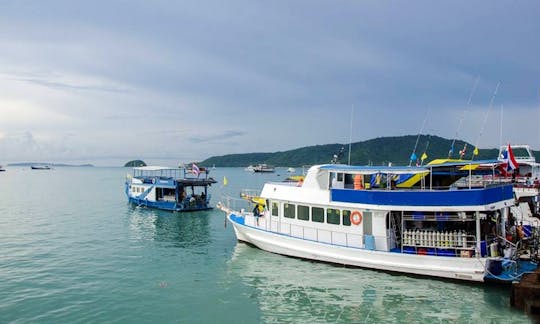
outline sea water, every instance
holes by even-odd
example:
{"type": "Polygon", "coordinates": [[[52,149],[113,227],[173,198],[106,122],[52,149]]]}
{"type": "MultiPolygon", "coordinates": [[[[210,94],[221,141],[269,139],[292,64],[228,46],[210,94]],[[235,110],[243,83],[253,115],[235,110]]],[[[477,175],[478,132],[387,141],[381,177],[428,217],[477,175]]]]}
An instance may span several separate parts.
{"type": "MultiPolygon", "coordinates": [[[[309,323],[337,322],[348,323],[431,323],[526,323],[530,321],[524,313],[509,306],[509,287],[462,283],[428,278],[421,278],[313,262],[272,254],[236,241],[231,225],[225,227],[224,214],[218,210],[188,213],[174,213],[135,207],[128,204],[124,192],[124,182],[128,168],[57,168],[50,170],[32,170],[28,167],[8,167],[7,172],[0,173],[0,323],[272,323],[276,322],[309,323]]],[[[218,168],[209,174],[219,181],[209,189],[214,206],[223,194],[238,196],[242,188],[260,189],[265,181],[282,181],[287,175],[284,168],[270,174],[254,174],[239,168],[218,168]],[[223,177],[227,179],[227,185],[223,185],[223,177]]]]}

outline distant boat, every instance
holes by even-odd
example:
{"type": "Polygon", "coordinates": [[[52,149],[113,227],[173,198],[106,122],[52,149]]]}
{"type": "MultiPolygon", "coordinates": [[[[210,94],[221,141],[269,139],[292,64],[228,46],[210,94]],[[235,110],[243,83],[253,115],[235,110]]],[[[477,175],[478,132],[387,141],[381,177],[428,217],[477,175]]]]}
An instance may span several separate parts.
{"type": "Polygon", "coordinates": [[[266,164],[259,164],[252,168],[254,172],[260,172],[262,173],[267,172],[265,173],[275,172],[275,168],[266,164]]]}
{"type": "Polygon", "coordinates": [[[47,165],[32,165],[31,168],[33,170],[50,170],[50,167],[47,165]]]}
{"type": "Polygon", "coordinates": [[[1,164],[0,167],[0,172],[5,172],[6,170],[1,164]]]}
{"type": "Polygon", "coordinates": [[[291,167],[290,166],[287,170],[287,173],[295,173],[296,171],[296,169],[291,167]]]}
{"type": "Polygon", "coordinates": [[[186,168],[175,168],[152,166],[145,167],[134,167],[132,176],[129,173],[125,183],[125,192],[130,203],[140,206],[171,211],[192,211],[212,209],[210,202],[211,195],[208,191],[208,187],[218,182],[209,176],[206,168],[200,168],[198,174],[194,174],[193,170],[186,168]]]}

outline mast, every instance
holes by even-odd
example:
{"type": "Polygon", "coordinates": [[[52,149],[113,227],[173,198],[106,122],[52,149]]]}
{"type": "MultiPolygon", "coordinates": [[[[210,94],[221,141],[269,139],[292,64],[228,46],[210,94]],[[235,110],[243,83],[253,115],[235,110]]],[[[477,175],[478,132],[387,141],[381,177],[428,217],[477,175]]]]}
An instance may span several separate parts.
{"type": "MultiPolygon", "coordinates": [[[[488,111],[486,112],[484,120],[481,126],[481,129],[479,135],[475,144],[475,151],[478,147],[479,141],[484,131],[489,115],[489,113],[492,107],[493,103],[494,100],[496,96],[500,85],[500,81],[499,81],[496,86],[495,90],[491,98],[489,108],[488,106],[488,111]]],[[[473,160],[475,155],[473,150],[473,153],[471,159],[472,160],[473,160]]]]}
{"type": "Polygon", "coordinates": [[[427,112],[426,111],[426,116],[422,124],[421,129],[417,137],[415,145],[409,159],[409,166],[413,165],[412,164],[412,161],[417,159],[416,152],[417,147],[418,145],[419,139],[423,131],[429,115],[429,108],[427,112]]]}
{"type": "Polygon", "coordinates": [[[499,143],[499,149],[502,145],[503,131],[503,106],[504,108],[503,104],[501,104],[500,117],[500,131],[499,138],[500,136],[499,143]]]}
{"type": "Polygon", "coordinates": [[[348,161],[348,165],[351,165],[351,153],[352,133],[353,125],[353,121],[354,103],[351,108],[350,126],[350,131],[349,144],[348,161]]]}
{"type": "Polygon", "coordinates": [[[475,93],[479,82],[479,77],[477,77],[468,98],[467,105],[460,119],[456,133],[451,145],[448,156],[449,160],[451,158],[454,151],[454,146],[465,117],[466,113],[470,107],[474,93],[475,93]]]}

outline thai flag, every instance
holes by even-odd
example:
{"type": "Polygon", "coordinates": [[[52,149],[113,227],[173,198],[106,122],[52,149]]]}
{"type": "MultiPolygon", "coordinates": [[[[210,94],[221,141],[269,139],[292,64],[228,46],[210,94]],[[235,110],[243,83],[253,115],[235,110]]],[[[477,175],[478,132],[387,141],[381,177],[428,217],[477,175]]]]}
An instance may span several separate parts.
{"type": "Polygon", "coordinates": [[[197,165],[193,163],[192,166],[192,173],[198,177],[200,173],[200,170],[197,165]]]}
{"type": "Polygon", "coordinates": [[[515,158],[512,150],[510,144],[508,144],[507,150],[503,152],[503,159],[505,162],[507,171],[509,171],[517,169],[519,166],[515,158]]]}

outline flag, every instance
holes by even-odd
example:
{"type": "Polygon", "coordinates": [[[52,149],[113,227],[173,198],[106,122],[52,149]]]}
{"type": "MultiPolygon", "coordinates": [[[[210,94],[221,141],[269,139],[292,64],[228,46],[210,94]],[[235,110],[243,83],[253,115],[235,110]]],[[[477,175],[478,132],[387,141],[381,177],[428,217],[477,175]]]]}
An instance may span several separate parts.
{"type": "Polygon", "coordinates": [[[223,184],[225,187],[228,183],[228,181],[226,177],[224,175],[223,180],[223,184]]]}
{"type": "Polygon", "coordinates": [[[510,144],[508,144],[507,151],[507,158],[508,170],[514,170],[518,168],[519,166],[515,158],[512,150],[510,144]]]}
{"type": "Polygon", "coordinates": [[[423,161],[428,158],[427,154],[424,152],[421,157],[422,162],[423,161]]]}
{"type": "Polygon", "coordinates": [[[466,152],[467,146],[466,142],[464,145],[464,148],[463,149],[459,151],[460,157],[460,159],[462,159],[466,152]]]}
{"type": "Polygon", "coordinates": [[[479,153],[479,149],[476,147],[475,146],[473,153],[474,155],[478,155],[479,153]]]}
{"type": "Polygon", "coordinates": [[[200,173],[200,170],[197,165],[193,163],[192,166],[192,173],[198,177],[200,173]]]}

